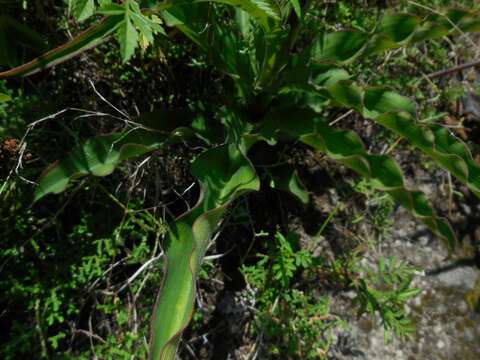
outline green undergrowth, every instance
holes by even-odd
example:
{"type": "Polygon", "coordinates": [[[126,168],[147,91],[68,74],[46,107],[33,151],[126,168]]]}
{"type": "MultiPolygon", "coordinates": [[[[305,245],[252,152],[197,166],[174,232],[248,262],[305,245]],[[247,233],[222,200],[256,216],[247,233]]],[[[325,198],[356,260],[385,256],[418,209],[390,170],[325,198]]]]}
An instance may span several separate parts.
{"type": "MultiPolygon", "coordinates": [[[[102,101],[90,85],[90,79],[111,103],[132,115],[160,108],[200,107],[206,114],[213,113],[232,100],[227,97],[234,81],[210,64],[212,60],[174,32],[171,39],[155,38],[150,47],[138,51],[127,64],[120,59],[126,49],[110,40],[87,53],[71,67],[63,65],[52,71],[54,81],[37,74],[36,80],[0,81],[0,141],[14,137],[19,143],[26,131],[27,155],[20,167],[18,160],[19,148],[0,164],[0,237],[0,321],[5,330],[0,341],[0,356],[3,360],[36,357],[42,359],[146,359],[148,351],[150,318],[167,265],[161,254],[167,231],[167,221],[190,209],[199,190],[182,185],[193,181],[185,164],[197,163],[196,173],[205,176],[198,154],[208,146],[223,143],[205,133],[191,145],[178,141],[187,150],[171,147],[166,155],[154,152],[150,160],[161,164],[161,173],[142,163],[146,156],[122,165],[112,178],[76,180],[67,194],[52,197],[37,206],[31,206],[33,182],[44,168],[90,136],[126,129],[125,120],[118,110],[102,101]],[[67,108],[82,108],[39,124],[32,129],[27,126],[34,121],[67,108]],[[110,114],[92,121],[82,109],[110,114]],[[165,180],[165,172],[176,174],[165,180]],[[150,260],[154,265],[141,269],[150,260]]],[[[323,359],[335,343],[337,330],[348,328],[348,321],[333,310],[337,294],[354,293],[353,301],[349,304],[360,316],[365,314],[385,330],[385,339],[412,337],[414,329],[404,310],[405,304],[419,292],[410,286],[416,269],[396,258],[379,258],[367,264],[361,261],[366,252],[390,237],[397,203],[389,196],[378,191],[373,180],[360,179],[342,166],[341,178],[354,201],[343,194],[329,210],[322,213],[325,223],[314,226],[326,240],[343,235],[347,250],[332,256],[314,254],[295,234],[285,231],[271,232],[255,241],[269,244],[237,250],[243,255],[240,270],[246,288],[254,291],[254,305],[245,336],[264,359],[323,359]],[[368,224],[369,234],[351,238],[330,229],[339,223],[348,225],[354,233],[362,222],[368,224]]],[[[454,112],[454,106],[467,92],[460,82],[443,79],[439,86],[426,78],[429,73],[453,66],[452,53],[457,54],[460,62],[469,61],[469,39],[448,37],[392,51],[344,66],[360,84],[387,86],[416,102],[422,123],[441,124],[447,115],[461,125],[466,120],[454,112]]],[[[372,30],[385,9],[358,1],[338,1],[315,7],[305,18],[306,26],[296,45],[300,51],[314,34],[342,29],[372,30]]],[[[413,148],[397,135],[353,113],[343,118],[349,109],[338,106],[326,109],[321,115],[336,122],[338,129],[355,130],[371,152],[396,156],[409,167],[420,167],[428,172],[434,168],[434,162],[412,154],[413,148]]],[[[299,208],[309,195],[302,185],[302,173],[290,172],[287,181],[275,175],[275,166],[259,165],[261,182],[279,190],[287,189],[297,197],[299,208]]],[[[391,10],[428,14],[427,7],[453,6],[452,1],[396,1],[391,10]]],[[[47,23],[65,31],[83,28],[66,12],[61,19],[50,18],[47,23]]],[[[204,336],[205,313],[197,310],[186,336],[204,336]]],[[[205,263],[199,271],[200,283],[222,270],[215,259],[205,263]]],[[[251,221],[249,209],[245,209],[241,221],[232,225],[234,214],[225,204],[226,224],[240,227],[251,221]]],[[[462,1],[458,4],[471,9],[480,9],[477,1],[462,1]]],[[[223,162],[221,151],[235,152],[219,146],[216,161],[223,162]]],[[[271,212],[285,217],[284,209],[272,206],[271,212]]],[[[237,119],[233,117],[213,125],[218,128],[237,119]]],[[[246,129],[232,127],[230,139],[246,129]]],[[[466,138],[474,154],[478,153],[478,145],[466,138]]],[[[220,195],[214,194],[212,202],[224,205],[220,195]]],[[[235,159],[246,169],[240,150],[235,159]]],[[[280,156],[276,160],[287,166],[290,159],[280,156]]],[[[201,119],[196,119],[198,129],[206,126],[201,119]]],[[[182,355],[189,356],[185,346],[181,343],[182,355]]],[[[282,154],[287,150],[278,144],[282,154]]],[[[57,38],[52,34],[49,44],[57,38]]]]}

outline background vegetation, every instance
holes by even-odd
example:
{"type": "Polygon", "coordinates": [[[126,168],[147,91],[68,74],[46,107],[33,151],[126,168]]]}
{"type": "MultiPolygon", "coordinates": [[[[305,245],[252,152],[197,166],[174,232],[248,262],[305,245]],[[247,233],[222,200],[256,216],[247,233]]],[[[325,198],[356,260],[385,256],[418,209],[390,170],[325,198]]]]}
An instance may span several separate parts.
{"type": "MultiPolygon", "coordinates": [[[[80,178],[66,192],[32,204],[34,183],[43,170],[90,137],[127,129],[124,113],[129,119],[158,108],[182,108],[194,105],[209,113],[228,103],[229,78],[212,65],[206,55],[175,30],[163,26],[152,39],[139,32],[139,48],[137,52],[119,39],[109,40],[70,61],[27,78],[0,81],[0,316],[1,322],[0,357],[6,359],[143,359],[147,357],[150,317],[164,273],[163,240],[167,230],[167,223],[194,204],[199,191],[189,170],[191,161],[204,150],[204,144],[177,143],[123,164],[111,176],[80,178]]],[[[178,352],[181,359],[261,358],[266,359],[325,359],[337,342],[336,329],[349,327],[341,312],[332,312],[332,303],[339,294],[352,293],[352,308],[360,314],[368,313],[384,328],[387,341],[391,336],[407,340],[415,334],[415,325],[405,311],[405,304],[420,291],[411,284],[418,269],[410,263],[375,251],[392,236],[393,215],[399,208],[391,198],[377,191],[370,180],[360,179],[349,169],[332,165],[332,161],[298,142],[270,147],[257,143],[252,161],[263,171],[259,174],[263,186],[276,178],[268,165],[282,160],[293,166],[299,177],[292,196],[272,189],[239,197],[229,208],[202,265],[196,297],[198,306],[178,352]],[[375,254],[375,263],[361,262],[367,252],[375,254]],[[310,202],[303,205],[304,186],[309,190],[310,202]]],[[[417,101],[423,122],[447,124],[455,134],[470,145],[474,158],[478,158],[480,109],[477,102],[479,93],[475,70],[432,79],[428,75],[479,58],[478,37],[456,35],[390,51],[346,66],[358,82],[388,86],[417,101]]],[[[463,184],[436,168],[433,162],[399,137],[343,108],[332,108],[327,115],[341,129],[356,129],[369,151],[393,155],[403,168],[408,182],[417,174],[438,178],[437,189],[428,194],[440,213],[449,216],[463,246],[460,255],[480,263],[476,212],[465,215],[461,203],[473,207],[479,203],[463,184]]],[[[27,1],[3,1],[0,16],[0,64],[6,71],[67,40],[88,26],[89,1],[78,1],[84,6],[72,6],[72,1],[27,1]],[[21,29],[26,38],[16,37],[16,26],[29,26],[21,29]]],[[[453,5],[480,11],[477,1],[436,1],[315,1],[303,20],[304,28],[299,39],[299,48],[314,34],[344,29],[372,30],[381,15],[389,11],[410,12],[424,16],[453,5]]],[[[218,22],[228,28],[231,11],[217,4],[218,22]]],[[[478,306],[478,293],[469,296],[472,309],[478,306]]]]}

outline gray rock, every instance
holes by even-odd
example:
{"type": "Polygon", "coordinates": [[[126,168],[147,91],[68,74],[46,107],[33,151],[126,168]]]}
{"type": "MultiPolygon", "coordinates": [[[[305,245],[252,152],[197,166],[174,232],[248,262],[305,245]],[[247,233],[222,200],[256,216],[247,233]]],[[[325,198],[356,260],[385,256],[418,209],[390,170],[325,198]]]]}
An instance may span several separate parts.
{"type": "Polygon", "coordinates": [[[445,343],[440,339],[439,339],[436,344],[437,348],[441,350],[442,349],[445,347],[445,343]]]}
{"type": "Polygon", "coordinates": [[[480,275],[480,271],[472,267],[461,266],[463,267],[457,267],[447,271],[442,272],[435,276],[440,283],[445,286],[450,288],[455,287],[459,287],[467,289],[470,289],[474,286],[476,278],[480,275]]]}

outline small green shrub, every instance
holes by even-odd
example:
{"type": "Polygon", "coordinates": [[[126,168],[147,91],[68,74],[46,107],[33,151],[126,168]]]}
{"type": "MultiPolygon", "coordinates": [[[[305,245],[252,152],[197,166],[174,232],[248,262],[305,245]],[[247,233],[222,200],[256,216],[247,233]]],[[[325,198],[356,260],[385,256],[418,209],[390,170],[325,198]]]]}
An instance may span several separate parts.
{"type": "Polygon", "coordinates": [[[313,258],[309,252],[300,249],[295,237],[291,234],[285,237],[278,232],[275,236],[275,243],[270,254],[258,254],[259,261],[254,265],[242,267],[242,272],[250,286],[256,291],[255,336],[265,340],[266,348],[259,351],[266,351],[269,358],[285,356],[306,359],[313,359],[324,358],[331,343],[331,330],[339,325],[340,320],[329,312],[329,298],[316,295],[316,289],[299,285],[308,283],[307,279],[313,275],[318,265],[318,259],[313,258]]]}

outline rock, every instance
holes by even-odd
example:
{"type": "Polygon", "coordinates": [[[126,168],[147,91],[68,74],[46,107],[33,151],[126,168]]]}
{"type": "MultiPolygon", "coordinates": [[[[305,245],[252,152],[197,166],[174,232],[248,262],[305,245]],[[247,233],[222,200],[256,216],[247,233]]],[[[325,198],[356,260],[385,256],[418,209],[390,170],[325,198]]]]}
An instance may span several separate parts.
{"type": "Polygon", "coordinates": [[[466,328],[463,333],[465,341],[470,342],[476,341],[475,340],[476,338],[474,333],[470,328],[466,328]]]}
{"type": "Polygon", "coordinates": [[[468,310],[468,305],[465,301],[461,301],[459,305],[458,306],[458,311],[461,313],[467,313],[469,309],[468,310]]]}
{"type": "Polygon", "coordinates": [[[439,339],[436,344],[437,348],[441,350],[442,349],[445,347],[445,343],[441,340],[439,339]]]}
{"type": "Polygon", "coordinates": [[[470,289],[474,286],[476,278],[480,275],[480,271],[472,267],[460,266],[462,267],[457,267],[450,270],[444,271],[435,276],[438,280],[443,285],[447,287],[460,287],[466,289],[470,289]]]}
{"type": "Polygon", "coordinates": [[[357,296],[356,292],[352,290],[353,291],[349,291],[344,294],[348,299],[352,300],[357,296]]]}
{"type": "Polygon", "coordinates": [[[427,236],[421,236],[418,241],[419,241],[419,245],[423,246],[423,247],[428,245],[429,241],[429,237],[427,236]]]}

